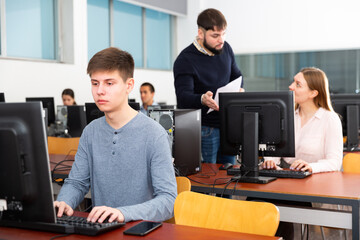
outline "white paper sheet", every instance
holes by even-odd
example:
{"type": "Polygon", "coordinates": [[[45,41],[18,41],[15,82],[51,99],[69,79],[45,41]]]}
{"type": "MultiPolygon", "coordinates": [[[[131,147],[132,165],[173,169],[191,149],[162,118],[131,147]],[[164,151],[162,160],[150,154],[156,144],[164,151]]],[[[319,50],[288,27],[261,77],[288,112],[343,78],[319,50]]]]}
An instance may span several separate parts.
{"type": "MultiPolygon", "coordinates": [[[[214,100],[215,100],[216,104],[219,105],[219,93],[232,92],[239,92],[242,80],[242,76],[240,76],[240,77],[232,81],[226,85],[217,89],[214,100]]],[[[214,110],[210,108],[207,113],[208,114],[214,110]]]]}

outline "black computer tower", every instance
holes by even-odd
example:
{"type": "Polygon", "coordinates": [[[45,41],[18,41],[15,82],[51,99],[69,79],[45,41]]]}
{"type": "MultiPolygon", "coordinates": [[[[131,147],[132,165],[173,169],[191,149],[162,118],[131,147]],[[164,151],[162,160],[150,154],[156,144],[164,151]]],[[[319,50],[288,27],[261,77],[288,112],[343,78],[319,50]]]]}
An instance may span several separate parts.
{"type": "Polygon", "coordinates": [[[149,117],[160,123],[167,132],[172,143],[172,152],[174,159],[174,164],[180,175],[184,176],[196,173],[201,170],[201,110],[187,109],[169,109],[165,110],[153,110],[149,112],[149,117]]]}

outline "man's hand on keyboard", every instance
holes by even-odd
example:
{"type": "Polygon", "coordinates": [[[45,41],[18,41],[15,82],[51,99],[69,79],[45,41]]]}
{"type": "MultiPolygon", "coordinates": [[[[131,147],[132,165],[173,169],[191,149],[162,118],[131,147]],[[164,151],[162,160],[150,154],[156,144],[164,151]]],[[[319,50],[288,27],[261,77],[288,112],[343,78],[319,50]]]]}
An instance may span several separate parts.
{"type": "Polygon", "coordinates": [[[97,206],[99,207],[94,207],[92,210],[89,214],[87,220],[92,222],[96,222],[96,221],[100,223],[104,222],[107,218],[108,222],[112,222],[116,220],[118,222],[124,222],[124,217],[120,210],[118,210],[118,209],[105,206],[97,206]]]}
{"type": "Polygon", "coordinates": [[[72,216],[74,212],[72,208],[67,204],[63,201],[59,202],[60,201],[54,201],[54,207],[58,209],[57,212],[57,217],[62,217],[64,213],[68,216],[72,216]]]}
{"type": "Polygon", "coordinates": [[[308,162],[298,159],[300,160],[296,160],[291,164],[290,168],[291,170],[300,171],[307,171],[312,172],[312,169],[308,162]]]}

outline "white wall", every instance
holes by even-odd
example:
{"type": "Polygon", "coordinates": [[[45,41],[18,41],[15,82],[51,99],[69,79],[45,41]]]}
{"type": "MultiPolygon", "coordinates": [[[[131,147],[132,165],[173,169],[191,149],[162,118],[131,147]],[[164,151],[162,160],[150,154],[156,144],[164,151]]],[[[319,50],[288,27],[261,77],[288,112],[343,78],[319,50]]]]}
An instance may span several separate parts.
{"type": "MultiPolygon", "coordinates": [[[[177,18],[176,43],[176,55],[193,41],[197,33],[196,19],[199,12],[208,7],[214,7],[223,12],[228,22],[228,29],[227,40],[232,46],[235,53],[269,52],[282,51],[332,49],[360,48],[360,31],[358,31],[360,0],[344,0],[340,2],[333,0],[249,0],[188,0],[188,16],[177,18]]],[[[74,89],[78,104],[92,101],[89,78],[86,74],[87,58],[87,23],[86,0],[61,0],[68,2],[73,7],[73,11],[65,11],[66,13],[73,12],[74,25],[71,31],[63,33],[63,37],[73,43],[73,63],[69,64],[36,62],[32,61],[0,59],[0,92],[4,92],[7,102],[25,101],[25,97],[46,96],[53,96],[57,105],[62,104],[60,93],[63,89],[69,87],[74,89]]],[[[148,81],[153,83],[156,90],[155,101],[165,101],[169,104],[176,104],[176,100],[174,88],[172,71],[162,71],[135,69],[135,90],[130,94],[130,98],[135,98],[140,102],[139,87],[142,82],[148,81]]]]}
{"type": "Polygon", "coordinates": [[[359,11],[360,7],[360,1],[356,0],[271,0],[227,0],[223,1],[215,0],[203,0],[207,7],[211,7],[216,8],[223,12],[228,22],[228,29],[227,40],[231,45],[235,53],[253,53],[287,51],[322,50],[356,48],[360,48],[360,33],[359,29],[360,17],[359,11]]]}

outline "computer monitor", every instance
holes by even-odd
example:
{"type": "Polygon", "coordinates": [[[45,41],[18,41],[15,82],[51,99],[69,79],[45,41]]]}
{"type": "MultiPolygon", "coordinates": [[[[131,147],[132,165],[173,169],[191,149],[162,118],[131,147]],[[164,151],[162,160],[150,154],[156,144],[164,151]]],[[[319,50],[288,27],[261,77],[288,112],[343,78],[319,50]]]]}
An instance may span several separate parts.
{"type": "Polygon", "coordinates": [[[64,106],[60,105],[58,106],[57,107],[57,121],[61,122],[62,129],[64,130],[66,129],[70,137],[80,137],[87,123],[85,110],[85,106],[83,105],[78,105],[64,106]]]}
{"type": "Polygon", "coordinates": [[[128,102],[129,106],[133,108],[134,110],[139,111],[140,109],[140,104],[137,102],[128,102]]]}
{"type": "Polygon", "coordinates": [[[241,176],[237,176],[237,180],[244,182],[266,183],[275,179],[263,177],[259,177],[259,152],[264,156],[295,157],[294,116],[294,101],[293,92],[289,91],[278,91],[276,92],[256,92],[234,93],[222,93],[219,95],[220,133],[220,146],[223,154],[232,155],[241,155],[241,166],[240,170],[241,176]]]}
{"type": "Polygon", "coordinates": [[[359,150],[359,143],[360,111],[360,94],[333,94],[329,97],[331,97],[332,104],[334,111],[340,115],[342,123],[343,129],[343,135],[348,137],[344,145],[344,151],[352,151],[359,150]]]}
{"type": "Polygon", "coordinates": [[[0,102],[5,102],[5,94],[1,92],[0,93],[0,102]]]}
{"type": "Polygon", "coordinates": [[[21,227],[26,222],[44,222],[55,223],[55,211],[53,205],[53,194],[50,176],[50,172],[44,120],[43,122],[43,109],[40,102],[28,102],[26,103],[0,103],[0,110],[0,198],[1,202],[5,203],[7,208],[0,219],[0,226],[8,226],[21,227]]]}
{"type": "Polygon", "coordinates": [[[47,118],[48,126],[50,126],[50,124],[54,123],[56,118],[55,117],[55,111],[54,98],[52,97],[26,97],[26,102],[29,102],[38,101],[42,102],[42,106],[47,109],[47,118]]]}
{"type": "Polygon", "coordinates": [[[85,103],[86,121],[88,125],[91,121],[92,121],[100,117],[104,116],[104,113],[98,109],[97,105],[94,103],[85,103]]]}

